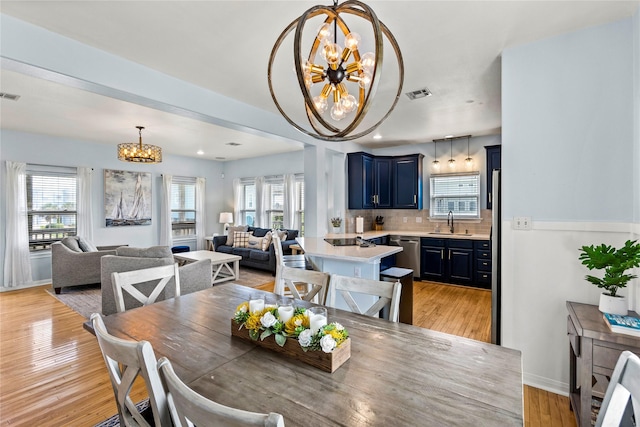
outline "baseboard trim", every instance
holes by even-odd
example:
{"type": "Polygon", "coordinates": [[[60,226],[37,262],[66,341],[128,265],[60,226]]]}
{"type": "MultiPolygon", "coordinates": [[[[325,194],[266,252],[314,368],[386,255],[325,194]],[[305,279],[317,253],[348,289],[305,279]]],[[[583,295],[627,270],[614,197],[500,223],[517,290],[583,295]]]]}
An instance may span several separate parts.
{"type": "Polygon", "coordinates": [[[47,280],[42,280],[29,283],[14,287],[10,287],[0,286],[0,293],[5,292],[19,290],[24,289],[41,286],[44,285],[51,284],[51,279],[45,279],[47,280]]]}
{"type": "Polygon", "coordinates": [[[532,374],[523,373],[523,381],[526,385],[544,390],[560,395],[569,397],[568,391],[569,387],[569,384],[532,374]]]}

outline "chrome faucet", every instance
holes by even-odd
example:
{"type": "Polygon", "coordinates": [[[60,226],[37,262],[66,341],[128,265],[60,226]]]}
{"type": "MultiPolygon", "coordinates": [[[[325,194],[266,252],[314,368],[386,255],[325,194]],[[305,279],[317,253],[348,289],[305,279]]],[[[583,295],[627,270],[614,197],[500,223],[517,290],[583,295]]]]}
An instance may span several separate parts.
{"type": "Polygon", "coordinates": [[[454,231],[454,220],[453,213],[454,212],[450,211],[448,213],[447,225],[450,226],[450,231],[453,235],[454,231]]]}

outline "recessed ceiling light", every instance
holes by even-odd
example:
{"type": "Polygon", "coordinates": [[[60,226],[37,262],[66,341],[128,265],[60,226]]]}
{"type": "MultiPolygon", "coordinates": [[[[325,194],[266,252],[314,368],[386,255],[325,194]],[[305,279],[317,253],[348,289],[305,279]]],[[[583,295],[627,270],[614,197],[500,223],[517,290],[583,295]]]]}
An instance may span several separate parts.
{"type": "Polygon", "coordinates": [[[230,142],[226,143],[226,145],[233,146],[238,146],[242,145],[239,143],[233,142],[230,142]]]}
{"type": "Polygon", "coordinates": [[[449,138],[453,138],[455,136],[453,135],[448,135],[444,136],[445,139],[449,138]]]}
{"type": "Polygon", "coordinates": [[[379,134],[377,134],[373,136],[373,139],[380,139],[383,137],[379,134]]]}
{"type": "Polygon", "coordinates": [[[199,155],[203,155],[204,153],[204,151],[202,150],[198,150],[197,153],[199,155]]]}

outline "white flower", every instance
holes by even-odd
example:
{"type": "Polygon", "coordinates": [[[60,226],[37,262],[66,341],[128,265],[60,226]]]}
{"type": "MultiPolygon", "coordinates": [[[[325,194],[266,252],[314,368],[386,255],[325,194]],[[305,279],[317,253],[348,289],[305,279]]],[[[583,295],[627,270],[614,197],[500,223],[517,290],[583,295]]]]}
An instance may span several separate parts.
{"type": "Polygon", "coordinates": [[[335,322],[333,323],[335,327],[335,328],[337,331],[341,331],[344,330],[344,326],[339,323],[335,322]]]}
{"type": "Polygon", "coordinates": [[[261,320],[260,320],[262,325],[266,328],[268,328],[274,325],[277,321],[276,317],[269,311],[262,316],[261,320]]]}
{"type": "Polygon", "coordinates": [[[321,338],[320,343],[320,345],[322,349],[323,352],[327,353],[331,353],[336,346],[336,342],[332,336],[330,335],[325,335],[321,338]]]}
{"type": "Polygon", "coordinates": [[[298,339],[299,342],[302,347],[308,347],[311,343],[312,338],[312,334],[310,329],[305,329],[299,334],[298,339]]]}
{"type": "Polygon", "coordinates": [[[242,305],[239,310],[238,313],[246,313],[248,309],[249,308],[245,305],[242,305]]]}
{"type": "Polygon", "coordinates": [[[296,319],[294,322],[295,326],[301,326],[302,324],[302,320],[300,319],[296,319]]]}

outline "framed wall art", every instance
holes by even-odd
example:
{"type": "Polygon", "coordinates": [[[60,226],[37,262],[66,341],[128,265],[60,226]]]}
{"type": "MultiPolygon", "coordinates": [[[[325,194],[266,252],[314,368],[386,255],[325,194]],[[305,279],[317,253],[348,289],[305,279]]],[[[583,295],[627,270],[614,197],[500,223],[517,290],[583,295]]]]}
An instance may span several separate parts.
{"type": "Polygon", "coordinates": [[[106,227],[141,225],[151,225],[151,173],[114,170],[104,169],[104,197],[105,223],[106,227]]]}

